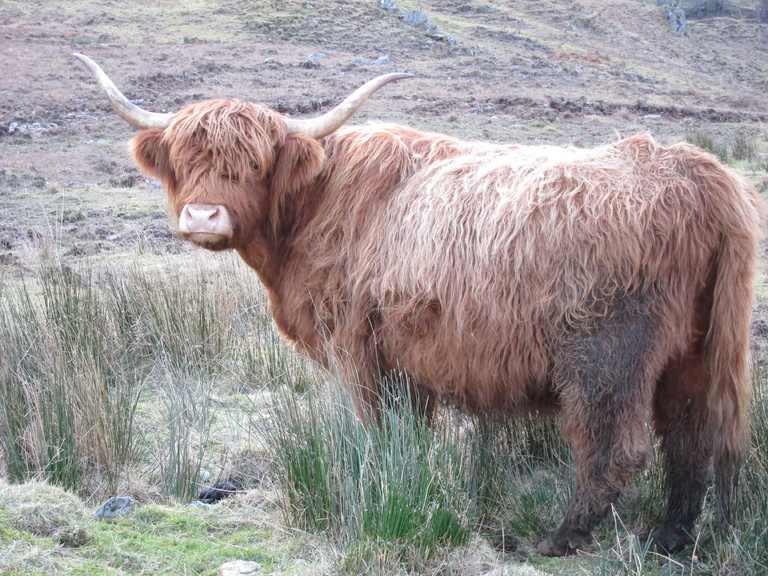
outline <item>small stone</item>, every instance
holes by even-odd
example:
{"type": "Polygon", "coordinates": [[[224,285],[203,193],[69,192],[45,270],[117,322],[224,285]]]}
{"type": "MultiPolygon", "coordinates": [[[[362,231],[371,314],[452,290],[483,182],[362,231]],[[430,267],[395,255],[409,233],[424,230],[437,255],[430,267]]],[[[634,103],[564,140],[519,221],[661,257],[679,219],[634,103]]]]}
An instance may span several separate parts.
{"type": "Polygon", "coordinates": [[[263,574],[262,567],[256,562],[240,560],[227,562],[218,568],[217,572],[217,576],[259,576],[263,574]]]}
{"type": "Polygon", "coordinates": [[[111,518],[123,515],[133,510],[136,501],[130,496],[116,496],[108,499],[94,514],[94,518],[97,519],[111,518]]]}
{"type": "Polygon", "coordinates": [[[434,32],[437,28],[436,24],[429,20],[428,15],[424,12],[420,10],[413,10],[406,13],[403,17],[405,23],[409,26],[429,32],[434,32]]]}

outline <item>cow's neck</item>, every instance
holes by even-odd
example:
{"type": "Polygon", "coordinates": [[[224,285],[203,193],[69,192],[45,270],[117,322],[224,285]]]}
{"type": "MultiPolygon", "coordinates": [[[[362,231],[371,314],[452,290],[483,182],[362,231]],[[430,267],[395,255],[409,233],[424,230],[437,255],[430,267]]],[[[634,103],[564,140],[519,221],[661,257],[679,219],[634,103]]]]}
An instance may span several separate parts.
{"type": "Polygon", "coordinates": [[[263,285],[270,291],[274,290],[278,283],[281,275],[280,267],[277,260],[273,243],[266,240],[263,238],[255,237],[248,245],[237,249],[238,254],[245,263],[255,271],[263,285]]]}
{"type": "Polygon", "coordinates": [[[414,130],[391,126],[365,126],[357,128],[346,128],[324,139],[326,160],[322,171],[312,183],[294,192],[285,202],[276,226],[270,226],[267,235],[257,234],[249,245],[239,251],[243,260],[256,270],[270,297],[273,315],[279,327],[288,337],[301,343],[310,354],[319,345],[316,340],[325,320],[316,313],[318,295],[311,292],[333,277],[343,278],[346,261],[344,253],[348,252],[398,187],[399,183],[410,176],[426,162],[457,154],[462,150],[461,144],[447,137],[439,141],[439,146],[425,134],[414,130]]]}

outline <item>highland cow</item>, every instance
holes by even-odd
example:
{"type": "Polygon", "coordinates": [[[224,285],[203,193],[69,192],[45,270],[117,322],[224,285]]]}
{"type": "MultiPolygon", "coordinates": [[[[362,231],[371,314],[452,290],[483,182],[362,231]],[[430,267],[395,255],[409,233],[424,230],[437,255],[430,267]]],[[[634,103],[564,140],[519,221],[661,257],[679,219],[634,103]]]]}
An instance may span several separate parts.
{"type": "Polygon", "coordinates": [[[132,154],[141,168],[165,184],[181,237],[210,250],[234,249],[256,272],[267,290],[277,327],[299,350],[341,374],[362,412],[378,413],[384,376],[398,371],[426,408],[446,402],[471,412],[509,415],[558,409],[576,464],[576,485],[563,522],[537,545],[542,555],[562,555],[583,547],[629,481],[648,462],[653,434],[660,438],[669,494],[665,518],[652,535],[660,549],[674,551],[689,543],[714,468],[720,518],[726,523],[733,507],[735,485],[749,435],[749,332],[753,287],[764,209],[754,189],[710,154],[686,143],[662,146],[643,133],[593,150],[468,142],[394,124],[344,125],[360,104],[380,86],[407,75],[385,75],[365,84],[335,109],[314,120],[295,120],[252,102],[218,99],[192,104],[175,114],[156,114],[133,106],[91,60],[78,55],[100,82],[117,113],[140,130],[132,140],[132,154]]]}

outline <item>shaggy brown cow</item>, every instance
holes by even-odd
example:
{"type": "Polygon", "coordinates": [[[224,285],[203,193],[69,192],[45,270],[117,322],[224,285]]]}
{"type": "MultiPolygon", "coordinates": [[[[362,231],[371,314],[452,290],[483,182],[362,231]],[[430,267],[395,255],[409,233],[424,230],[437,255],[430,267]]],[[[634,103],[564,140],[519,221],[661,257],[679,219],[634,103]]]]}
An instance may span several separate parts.
{"type": "Polygon", "coordinates": [[[576,487],[563,522],[538,544],[541,554],[562,555],[585,545],[593,529],[651,453],[650,428],[662,439],[669,495],[666,518],[653,535],[659,547],[673,551],[687,544],[702,506],[713,462],[721,517],[726,521],[732,508],[734,486],[747,441],[750,382],[748,372],[749,324],[763,207],[753,188],[709,154],[685,143],[662,147],[643,134],[589,151],[543,146],[507,146],[465,141],[394,125],[341,126],[369,94],[398,75],[383,76],[363,86],[336,109],[317,120],[295,121],[260,105],[237,100],[212,100],[194,104],[173,115],[153,114],[131,105],[93,62],[79,55],[99,80],[119,114],[140,130],[132,140],[132,152],[140,167],[165,183],[181,236],[211,250],[234,249],[256,271],[267,290],[277,326],[302,352],[341,373],[362,409],[377,412],[381,376],[396,370],[404,375],[426,405],[446,401],[473,412],[513,414],[558,407],[577,465],[576,487]]]}

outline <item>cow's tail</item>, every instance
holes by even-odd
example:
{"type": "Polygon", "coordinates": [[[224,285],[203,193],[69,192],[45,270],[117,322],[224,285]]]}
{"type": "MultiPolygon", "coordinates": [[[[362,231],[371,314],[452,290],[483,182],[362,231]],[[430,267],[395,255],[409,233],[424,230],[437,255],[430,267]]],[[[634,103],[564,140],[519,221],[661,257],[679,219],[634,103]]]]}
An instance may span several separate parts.
{"type": "Polygon", "coordinates": [[[720,189],[724,196],[730,196],[716,256],[716,270],[713,300],[706,344],[709,371],[712,376],[709,403],[714,421],[714,464],[719,524],[723,527],[727,526],[732,517],[740,469],[750,442],[750,406],[751,392],[750,361],[750,329],[754,289],[754,280],[758,257],[758,245],[763,227],[764,207],[752,188],[729,174],[723,178],[730,181],[727,191],[720,189]]]}

